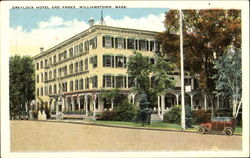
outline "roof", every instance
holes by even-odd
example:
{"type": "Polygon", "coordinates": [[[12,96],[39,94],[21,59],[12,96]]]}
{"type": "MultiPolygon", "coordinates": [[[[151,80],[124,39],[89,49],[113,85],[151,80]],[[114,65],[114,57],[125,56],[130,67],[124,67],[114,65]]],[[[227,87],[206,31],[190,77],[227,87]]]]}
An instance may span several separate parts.
{"type": "Polygon", "coordinates": [[[139,32],[147,34],[153,34],[151,35],[157,34],[160,32],[154,31],[143,30],[127,28],[117,27],[102,25],[93,25],[93,26],[87,29],[82,32],[81,32],[66,40],[47,50],[34,56],[34,57],[32,58],[37,59],[43,56],[61,48],[65,46],[69,43],[73,43],[72,42],[79,39],[84,36],[88,34],[91,30],[94,31],[97,29],[105,29],[120,30],[134,32],[139,32]]]}

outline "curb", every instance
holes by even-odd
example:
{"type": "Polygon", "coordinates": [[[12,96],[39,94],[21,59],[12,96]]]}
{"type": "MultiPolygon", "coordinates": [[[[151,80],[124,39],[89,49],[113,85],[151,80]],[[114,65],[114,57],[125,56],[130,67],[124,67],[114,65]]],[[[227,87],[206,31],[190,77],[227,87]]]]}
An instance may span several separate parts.
{"type": "MultiPolygon", "coordinates": [[[[114,125],[107,125],[95,123],[88,122],[84,121],[82,122],[68,121],[48,120],[28,120],[26,121],[42,122],[47,122],[64,123],[76,124],[85,125],[90,125],[95,126],[108,127],[117,128],[132,129],[147,130],[158,131],[162,131],[177,132],[194,133],[198,133],[195,131],[190,131],[184,130],[186,131],[181,130],[169,129],[151,128],[143,127],[132,127],[128,126],[114,125]]],[[[206,133],[206,135],[221,135],[223,134],[211,133],[206,133]]],[[[232,134],[235,136],[243,136],[240,134],[232,134]]]]}

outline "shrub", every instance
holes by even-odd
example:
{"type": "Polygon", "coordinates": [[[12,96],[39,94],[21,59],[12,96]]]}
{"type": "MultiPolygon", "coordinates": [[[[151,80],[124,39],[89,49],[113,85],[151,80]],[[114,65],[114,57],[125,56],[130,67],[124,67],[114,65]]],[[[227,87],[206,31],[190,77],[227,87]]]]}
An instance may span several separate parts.
{"type": "Polygon", "coordinates": [[[210,112],[206,112],[205,110],[200,109],[198,110],[193,111],[193,123],[196,124],[205,123],[209,121],[210,121],[211,117],[211,113],[210,112]]]}
{"type": "Polygon", "coordinates": [[[165,112],[164,115],[164,122],[173,123],[175,123],[180,124],[181,122],[181,106],[177,105],[178,106],[174,106],[169,109],[169,111],[165,112]]]}
{"type": "Polygon", "coordinates": [[[117,121],[133,121],[134,118],[136,114],[136,110],[135,106],[133,106],[130,102],[129,104],[128,100],[124,100],[123,102],[116,107],[115,108],[114,110],[117,114],[117,118],[116,116],[117,121]]]}
{"type": "Polygon", "coordinates": [[[185,117],[185,121],[186,127],[192,127],[193,121],[193,117],[192,113],[191,108],[190,106],[185,106],[185,115],[186,113],[185,117]]]}
{"type": "Polygon", "coordinates": [[[117,120],[117,113],[115,111],[111,111],[107,110],[109,111],[105,111],[100,114],[100,115],[101,116],[96,119],[99,120],[114,121],[117,120]]]}

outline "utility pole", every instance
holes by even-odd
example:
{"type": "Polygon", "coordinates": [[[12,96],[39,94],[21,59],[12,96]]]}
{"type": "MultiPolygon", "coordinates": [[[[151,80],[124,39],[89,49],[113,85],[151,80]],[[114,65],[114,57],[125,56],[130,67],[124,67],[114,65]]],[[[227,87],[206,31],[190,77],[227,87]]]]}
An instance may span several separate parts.
{"type": "Polygon", "coordinates": [[[184,66],[183,51],[183,38],[182,23],[182,13],[181,8],[179,12],[180,28],[180,51],[181,73],[181,104],[182,108],[181,113],[181,125],[183,130],[187,129],[186,128],[185,121],[185,106],[184,91],[184,66]]]}

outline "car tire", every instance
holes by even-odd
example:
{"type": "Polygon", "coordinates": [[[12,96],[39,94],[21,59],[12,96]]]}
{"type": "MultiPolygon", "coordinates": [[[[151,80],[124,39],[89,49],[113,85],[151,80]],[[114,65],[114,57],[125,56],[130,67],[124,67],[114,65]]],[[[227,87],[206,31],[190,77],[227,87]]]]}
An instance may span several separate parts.
{"type": "Polygon", "coordinates": [[[225,135],[230,136],[233,134],[233,130],[230,128],[228,128],[224,130],[225,135]]]}
{"type": "Polygon", "coordinates": [[[200,134],[204,134],[206,130],[205,129],[204,127],[199,127],[198,132],[200,134]]]}

